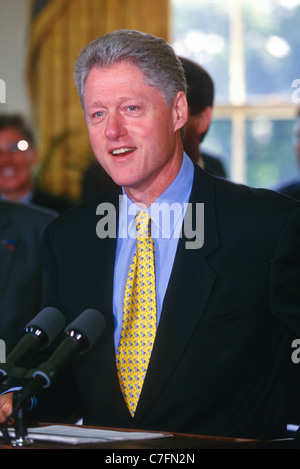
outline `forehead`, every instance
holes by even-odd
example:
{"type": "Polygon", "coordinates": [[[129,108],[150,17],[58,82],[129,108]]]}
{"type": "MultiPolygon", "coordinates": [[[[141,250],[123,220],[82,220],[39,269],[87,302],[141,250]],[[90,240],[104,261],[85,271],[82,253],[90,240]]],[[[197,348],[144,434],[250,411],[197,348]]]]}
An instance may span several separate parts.
{"type": "Polygon", "coordinates": [[[17,141],[24,138],[24,137],[21,131],[14,127],[8,126],[10,127],[5,127],[1,129],[0,130],[0,141],[17,141]]]}
{"type": "Polygon", "coordinates": [[[97,102],[102,99],[106,101],[113,99],[136,97],[138,96],[142,99],[146,100],[157,99],[163,99],[163,95],[161,91],[147,83],[145,76],[139,67],[129,62],[118,62],[106,68],[101,68],[96,66],[92,68],[87,78],[85,87],[84,100],[85,106],[91,104],[97,100],[97,102]]]}
{"type": "Polygon", "coordinates": [[[104,68],[95,66],[90,71],[86,81],[86,89],[98,83],[99,88],[103,87],[119,87],[120,85],[124,86],[133,87],[137,84],[142,84],[148,87],[145,77],[143,73],[139,67],[131,63],[127,62],[118,62],[116,63],[104,68]]]}

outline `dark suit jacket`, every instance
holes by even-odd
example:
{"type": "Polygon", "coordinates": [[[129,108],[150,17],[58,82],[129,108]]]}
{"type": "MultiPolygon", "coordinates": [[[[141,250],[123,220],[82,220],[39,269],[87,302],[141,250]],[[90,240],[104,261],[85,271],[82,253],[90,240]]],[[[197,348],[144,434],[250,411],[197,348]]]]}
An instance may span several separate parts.
{"type": "Polygon", "coordinates": [[[264,438],[278,434],[281,428],[284,403],[287,391],[287,368],[291,358],[291,339],[300,335],[300,209],[297,202],[270,191],[251,189],[218,179],[195,167],[195,177],[190,202],[205,204],[205,245],[199,250],[185,249],[185,238],[180,239],[174,265],[166,294],[153,352],[135,417],[131,418],[120,391],[116,371],[113,338],[112,293],[116,239],[99,239],[96,235],[96,208],[102,199],[94,199],[62,215],[49,226],[45,243],[45,263],[49,281],[49,293],[48,304],[60,308],[65,314],[68,322],[85,309],[91,307],[100,310],[107,319],[106,332],[91,352],[74,360],[74,373],[83,404],[84,423],[96,425],[163,430],[180,432],[264,438]]]}
{"type": "Polygon", "coordinates": [[[283,186],[278,189],[277,188],[278,192],[282,193],[297,200],[300,200],[300,181],[298,180],[295,181],[291,182],[290,183],[283,186]]]}
{"type": "Polygon", "coordinates": [[[220,177],[226,178],[226,173],[222,160],[214,156],[201,152],[201,156],[204,162],[204,169],[211,174],[220,177]]]}
{"type": "Polygon", "coordinates": [[[42,271],[40,250],[42,234],[46,226],[56,216],[52,212],[24,205],[1,201],[0,206],[0,338],[5,340],[7,354],[23,335],[25,324],[40,311],[42,304],[42,296],[41,286],[42,271]]]}
{"type": "Polygon", "coordinates": [[[58,213],[62,213],[74,205],[67,197],[63,196],[57,196],[44,191],[36,187],[32,196],[31,203],[38,206],[52,210],[58,213]]]}

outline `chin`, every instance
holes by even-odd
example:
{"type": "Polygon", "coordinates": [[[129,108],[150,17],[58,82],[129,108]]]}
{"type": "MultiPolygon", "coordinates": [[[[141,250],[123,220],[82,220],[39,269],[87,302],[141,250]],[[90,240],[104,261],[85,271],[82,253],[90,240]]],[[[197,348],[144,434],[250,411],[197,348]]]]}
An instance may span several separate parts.
{"type": "Polygon", "coordinates": [[[132,177],[132,174],[126,175],[125,176],[124,171],[122,175],[122,171],[117,173],[112,171],[111,173],[108,173],[111,178],[114,182],[116,184],[120,186],[126,187],[130,187],[135,185],[137,183],[136,179],[132,177]]]}

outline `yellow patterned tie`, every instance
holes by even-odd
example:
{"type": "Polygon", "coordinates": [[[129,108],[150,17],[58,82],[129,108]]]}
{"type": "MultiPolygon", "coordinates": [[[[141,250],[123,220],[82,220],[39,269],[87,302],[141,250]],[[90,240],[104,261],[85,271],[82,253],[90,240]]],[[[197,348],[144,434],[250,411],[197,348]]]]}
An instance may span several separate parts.
{"type": "Polygon", "coordinates": [[[122,332],[116,356],[116,360],[120,384],[127,406],[133,418],[140,395],[149,362],[156,333],[156,303],[154,257],[154,246],[152,238],[150,236],[150,226],[151,220],[147,212],[141,210],[136,217],[137,241],[137,249],[130,267],[127,280],[124,299],[122,332]]]}

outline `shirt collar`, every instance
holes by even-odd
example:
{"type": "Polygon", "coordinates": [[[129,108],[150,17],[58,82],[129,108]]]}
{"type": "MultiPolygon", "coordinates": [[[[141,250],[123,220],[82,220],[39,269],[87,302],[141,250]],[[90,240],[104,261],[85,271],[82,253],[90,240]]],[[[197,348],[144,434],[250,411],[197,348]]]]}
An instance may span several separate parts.
{"type": "MultiPolygon", "coordinates": [[[[180,231],[187,203],[189,199],[193,181],[194,173],[194,167],[192,162],[184,152],[181,168],[177,176],[170,186],[163,192],[147,210],[151,218],[152,224],[151,233],[153,237],[161,237],[168,238],[173,235],[175,229],[180,231]],[[162,223],[162,213],[167,213],[171,223],[162,223]]],[[[135,226],[134,220],[141,207],[135,204],[126,194],[123,187],[123,194],[120,205],[119,226],[119,237],[126,237],[128,232],[130,237],[136,237],[135,226]]]]}
{"type": "MultiPolygon", "coordinates": [[[[34,192],[30,191],[29,192],[22,196],[17,202],[24,204],[30,203],[34,192]]],[[[10,201],[11,199],[7,197],[3,194],[0,194],[0,200],[5,200],[10,201]]]]}

